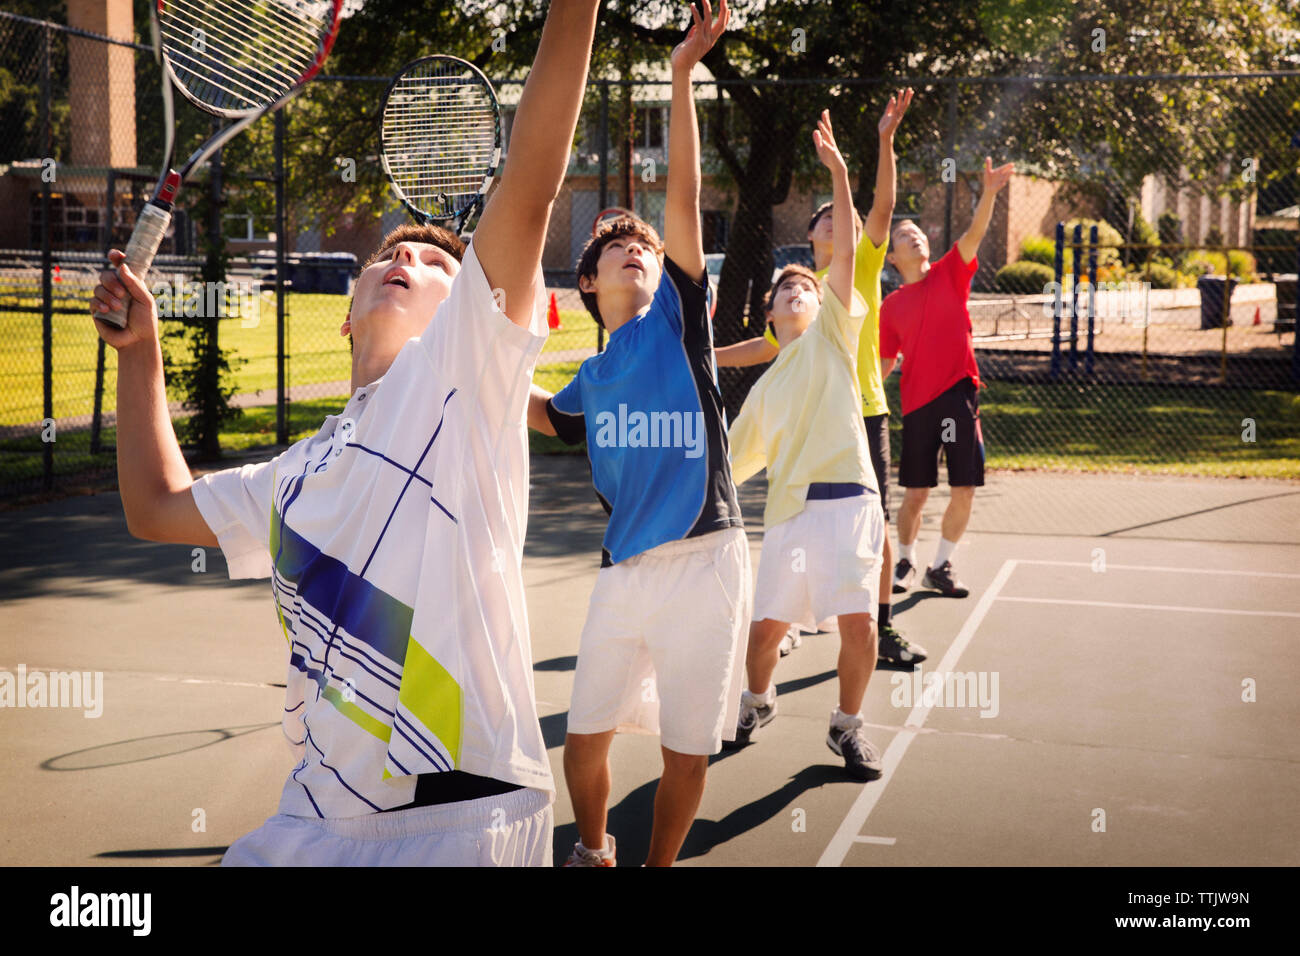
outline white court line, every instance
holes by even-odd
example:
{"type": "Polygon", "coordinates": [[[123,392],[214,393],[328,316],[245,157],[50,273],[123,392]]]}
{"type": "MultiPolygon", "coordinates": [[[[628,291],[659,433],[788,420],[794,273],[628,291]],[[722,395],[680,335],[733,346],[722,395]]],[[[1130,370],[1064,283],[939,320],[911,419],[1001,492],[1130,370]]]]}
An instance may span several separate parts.
{"type": "MultiPolygon", "coordinates": [[[[856,842],[868,818],[893,776],[910,744],[924,724],[932,707],[917,703],[910,712],[903,728],[893,738],[883,757],[883,775],[878,781],[864,783],[858,796],[818,861],[817,866],[840,866],[852,845],[856,842]]],[[[969,643],[1017,565],[1016,559],[1008,559],[1003,564],[988,589],[983,595],[937,666],[938,672],[952,672],[961,654],[969,643]]]]}
{"type": "MultiPolygon", "coordinates": [[[[1229,575],[1259,577],[1275,577],[1291,579],[1300,579],[1300,574],[1276,572],[1160,566],[1143,566],[1106,563],[1104,569],[1183,573],[1195,573],[1219,575],[1229,575]]],[[[1093,562],[1037,559],[1019,559],[1019,564],[1030,565],[1042,565],[1080,567],[1092,567],[1093,562]]]]}
{"type": "Polygon", "coordinates": [[[881,837],[873,836],[858,836],[854,838],[854,842],[859,843],[881,845],[892,846],[896,844],[896,838],[881,837]]]}
{"type": "Polygon", "coordinates": [[[998,600],[1010,602],[1118,608],[1163,611],[1176,611],[1219,614],[1300,618],[1300,612],[1267,611],[1147,604],[1068,599],[1003,596],[998,600]]]}

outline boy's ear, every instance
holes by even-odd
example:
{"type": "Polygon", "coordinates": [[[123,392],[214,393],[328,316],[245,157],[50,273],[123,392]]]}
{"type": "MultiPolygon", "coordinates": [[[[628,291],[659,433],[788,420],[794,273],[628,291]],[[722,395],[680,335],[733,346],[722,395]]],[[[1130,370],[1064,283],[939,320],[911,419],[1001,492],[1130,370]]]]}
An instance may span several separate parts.
{"type": "Polygon", "coordinates": [[[580,291],[591,294],[594,294],[596,291],[593,277],[583,276],[579,276],[578,283],[580,291]]]}
{"type": "Polygon", "coordinates": [[[345,318],[340,328],[340,337],[346,337],[351,334],[350,311],[345,318]]]}

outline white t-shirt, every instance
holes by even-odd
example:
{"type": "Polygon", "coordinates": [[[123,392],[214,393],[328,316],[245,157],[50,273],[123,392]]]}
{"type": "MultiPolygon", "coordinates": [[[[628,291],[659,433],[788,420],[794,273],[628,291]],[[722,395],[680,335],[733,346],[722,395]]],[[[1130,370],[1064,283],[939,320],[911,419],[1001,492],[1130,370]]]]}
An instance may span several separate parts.
{"type": "Polygon", "coordinates": [[[300,759],[284,788],[278,812],[297,816],[351,817],[411,802],[416,774],[456,769],[544,790],[555,790],[536,711],[530,642],[521,567],[528,506],[527,405],[532,372],[547,333],[541,271],[537,270],[530,328],[517,327],[499,312],[471,244],[449,294],[420,337],[407,342],[383,378],[356,391],[340,416],[328,416],[320,430],[267,463],[219,472],[196,480],[192,491],[201,514],[220,542],[232,578],[270,576],[289,655],[284,728],[300,759]]]}

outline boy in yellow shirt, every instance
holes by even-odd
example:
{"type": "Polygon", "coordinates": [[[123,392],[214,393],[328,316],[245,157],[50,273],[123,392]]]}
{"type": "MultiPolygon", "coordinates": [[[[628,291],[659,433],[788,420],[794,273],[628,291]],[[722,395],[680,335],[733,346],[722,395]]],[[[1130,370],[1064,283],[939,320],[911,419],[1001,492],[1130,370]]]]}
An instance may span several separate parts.
{"type": "MultiPolygon", "coordinates": [[[[854,287],[866,302],[868,312],[859,340],[857,359],[863,416],[885,524],[890,524],[889,491],[890,466],[889,409],[881,375],[879,324],[881,300],[880,272],[887,252],[895,195],[896,174],[893,137],[913,97],[910,87],[891,97],[878,124],[880,147],[874,198],[864,226],[855,209],[851,211],[857,227],[855,239],[854,287]]],[[[878,659],[891,664],[913,666],[925,660],[928,653],[919,645],[908,641],[894,628],[891,619],[890,569],[893,565],[890,538],[886,527],[877,621],[879,634],[878,659]]],[[[718,366],[742,367],[769,362],[778,355],[778,340],[769,327],[764,335],[714,350],[718,366]]],[[[833,203],[823,204],[812,216],[807,233],[813,254],[817,280],[826,277],[834,246],[834,224],[833,203]]]]}
{"type": "Polygon", "coordinates": [[[854,289],[854,227],[847,168],[833,138],[828,111],[823,113],[813,137],[819,159],[833,174],[835,248],[824,285],[803,266],[789,266],[780,274],[767,301],[781,349],[777,359],[752,388],[730,432],[733,478],[738,484],[767,467],[768,484],[764,540],[756,586],[746,665],[748,688],[742,695],[736,741],[745,744],[754,730],[775,717],[776,703],[772,682],[782,637],[793,622],[810,627],[830,615],[838,618],[841,647],[838,663],[839,706],[831,715],[827,743],[855,778],[869,780],[881,776],[880,753],[864,734],[860,707],[877,659],[876,605],[885,524],[862,418],[857,363],[859,337],[867,308],[854,289]]]}

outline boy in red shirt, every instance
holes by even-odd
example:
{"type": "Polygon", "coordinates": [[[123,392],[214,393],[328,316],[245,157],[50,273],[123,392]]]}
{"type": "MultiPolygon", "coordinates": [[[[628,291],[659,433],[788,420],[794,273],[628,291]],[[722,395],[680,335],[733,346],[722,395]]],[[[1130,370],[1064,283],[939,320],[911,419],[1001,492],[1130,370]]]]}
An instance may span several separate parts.
{"type": "Polygon", "coordinates": [[[899,483],[905,491],[897,522],[900,557],[894,572],[893,592],[902,594],[915,580],[915,542],[919,532],[921,512],[931,488],[937,486],[939,454],[946,458],[951,496],[942,520],[941,537],[934,561],[925,573],[921,583],[951,597],[966,597],[970,591],[955,579],[950,558],[968,523],[976,487],[984,484],[984,447],[978,412],[979,373],[975,358],[967,303],[971,280],[978,266],[977,250],[988,229],[996,196],[1015,172],[1012,163],[995,169],[986,157],[983,174],[984,189],[971,224],[952,249],[931,266],[927,236],[914,222],[905,219],[894,227],[889,260],[901,274],[905,284],[882,301],[879,336],[883,378],[890,374],[900,353],[905,355],[900,387],[903,416],[903,436],[899,483]]]}

